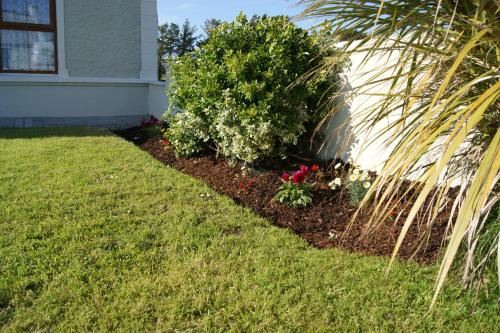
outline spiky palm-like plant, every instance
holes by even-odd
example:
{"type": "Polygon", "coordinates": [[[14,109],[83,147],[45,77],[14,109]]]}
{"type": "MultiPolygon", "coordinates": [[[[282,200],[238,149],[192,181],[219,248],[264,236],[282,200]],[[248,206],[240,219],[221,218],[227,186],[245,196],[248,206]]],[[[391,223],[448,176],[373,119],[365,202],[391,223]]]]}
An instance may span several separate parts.
{"type": "MultiPolygon", "coordinates": [[[[431,228],[436,215],[446,200],[451,185],[458,177],[462,184],[454,202],[446,248],[436,282],[433,305],[462,244],[466,246],[464,261],[464,281],[467,285],[481,272],[485,264],[497,253],[500,276],[499,222],[498,218],[500,150],[500,67],[500,2],[496,0],[365,1],[299,0],[306,7],[300,18],[326,18],[338,35],[356,37],[346,43],[343,50],[347,56],[364,51],[366,60],[373,56],[398,54],[396,63],[384,68],[373,69],[363,87],[353,87],[352,94],[363,94],[370,85],[388,84],[389,88],[379,103],[371,107],[359,124],[365,131],[389,116],[394,120],[377,134],[390,134],[389,142],[397,142],[391,154],[362,204],[374,202],[374,215],[368,223],[369,228],[376,227],[404,197],[411,196],[413,204],[393,252],[392,263],[410,226],[421,215],[425,202],[430,200],[432,208],[426,211],[427,228],[431,228]],[[419,182],[413,182],[409,188],[404,186],[404,179],[410,174],[418,174],[419,182]],[[428,156],[436,156],[430,163],[421,163],[428,156]],[[497,217],[488,216],[494,208],[497,217]]],[[[339,59],[330,59],[317,71],[323,71],[336,64],[339,59]]]]}

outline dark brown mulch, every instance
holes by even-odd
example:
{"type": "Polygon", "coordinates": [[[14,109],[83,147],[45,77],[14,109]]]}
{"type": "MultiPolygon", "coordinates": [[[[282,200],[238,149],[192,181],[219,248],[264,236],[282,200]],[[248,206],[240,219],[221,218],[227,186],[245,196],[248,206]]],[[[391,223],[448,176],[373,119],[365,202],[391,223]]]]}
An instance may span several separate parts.
{"type": "MultiPolygon", "coordinates": [[[[133,128],[117,133],[128,140],[135,142],[138,146],[164,163],[205,182],[219,192],[230,197],[236,202],[250,208],[262,216],[271,220],[275,225],[289,229],[302,237],[317,248],[339,248],[350,251],[373,255],[390,256],[392,252],[404,220],[408,213],[408,207],[401,207],[402,213],[397,223],[392,219],[387,221],[367,236],[360,237],[364,229],[364,222],[370,218],[369,210],[362,211],[356,222],[348,229],[348,223],[356,210],[350,203],[347,193],[330,190],[324,182],[315,187],[313,204],[306,208],[292,208],[273,200],[281,183],[279,178],[284,170],[296,170],[300,162],[291,160],[279,162],[279,170],[266,170],[251,176],[244,176],[240,167],[231,167],[225,159],[216,159],[214,154],[190,158],[175,158],[172,147],[161,143],[162,137],[145,138],[139,128],[133,128]],[[329,237],[332,231],[337,237],[329,237]]],[[[405,260],[412,259],[423,264],[433,263],[439,254],[451,207],[450,204],[437,218],[429,236],[424,234],[425,227],[415,223],[410,227],[398,257],[405,260]],[[419,241],[424,235],[428,238],[426,245],[416,252],[419,241]]],[[[323,170],[327,170],[327,165],[321,165],[323,170]]]]}

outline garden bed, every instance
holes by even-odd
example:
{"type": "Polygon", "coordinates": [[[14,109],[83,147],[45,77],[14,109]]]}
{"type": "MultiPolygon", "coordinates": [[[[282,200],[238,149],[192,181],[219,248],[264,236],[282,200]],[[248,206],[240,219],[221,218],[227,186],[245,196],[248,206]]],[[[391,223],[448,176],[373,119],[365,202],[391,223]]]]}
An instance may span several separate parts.
{"type": "MultiPolygon", "coordinates": [[[[145,131],[141,128],[132,128],[116,133],[134,143],[165,164],[175,168],[180,171],[205,182],[219,192],[230,197],[236,202],[250,208],[259,214],[271,220],[275,225],[289,229],[303,238],[317,248],[339,248],[350,251],[379,256],[390,256],[392,252],[409,208],[401,206],[398,211],[399,219],[390,218],[368,236],[360,237],[370,216],[368,208],[359,214],[356,222],[350,225],[349,221],[357,209],[351,205],[347,192],[330,190],[326,182],[317,183],[313,192],[314,197],[313,204],[305,208],[293,208],[273,200],[281,183],[280,176],[283,172],[297,169],[301,162],[291,159],[277,162],[276,164],[250,176],[244,174],[239,166],[231,166],[227,161],[212,154],[190,158],[177,158],[174,154],[172,146],[163,144],[161,136],[150,136],[151,132],[145,131]]],[[[415,223],[410,227],[398,257],[405,260],[412,259],[423,264],[433,263],[439,254],[451,209],[450,203],[437,217],[431,232],[427,235],[425,226],[415,223]],[[426,245],[415,252],[423,237],[427,238],[426,245]]],[[[331,162],[319,166],[327,179],[331,169],[331,162]]]]}

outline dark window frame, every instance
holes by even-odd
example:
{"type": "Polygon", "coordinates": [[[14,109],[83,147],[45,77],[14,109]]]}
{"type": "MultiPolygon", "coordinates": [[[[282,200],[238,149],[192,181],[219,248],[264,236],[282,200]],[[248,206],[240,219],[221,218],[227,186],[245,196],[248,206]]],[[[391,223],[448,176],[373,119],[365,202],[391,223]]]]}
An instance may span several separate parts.
{"type": "Polygon", "coordinates": [[[58,53],[57,30],[56,7],[56,0],[49,0],[50,12],[50,24],[36,24],[30,23],[8,22],[4,22],[3,19],[2,0],[0,0],[0,29],[9,30],[25,31],[42,32],[49,32],[53,33],[54,51],[54,71],[26,70],[4,70],[2,67],[2,53],[0,49],[0,73],[38,74],[58,74],[58,53]]]}

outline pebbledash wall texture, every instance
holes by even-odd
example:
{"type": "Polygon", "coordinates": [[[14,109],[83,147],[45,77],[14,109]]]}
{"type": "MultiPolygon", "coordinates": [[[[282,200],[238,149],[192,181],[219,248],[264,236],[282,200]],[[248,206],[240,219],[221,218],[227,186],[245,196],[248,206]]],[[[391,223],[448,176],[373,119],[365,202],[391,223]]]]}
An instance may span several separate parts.
{"type": "Polygon", "coordinates": [[[157,80],[157,54],[156,50],[157,22],[157,0],[56,0],[58,73],[54,74],[22,74],[0,73],[0,127],[20,127],[78,125],[114,127],[123,127],[136,125],[150,114],[160,115],[165,111],[167,100],[164,83],[157,80]]]}
{"type": "Polygon", "coordinates": [[[64,0],[65,27],[66,67],[70,76],[77,77],[135,78],[139,78],[141,69],[141,5],[139,0],[126,1],[120,0],[64,0]]]}

